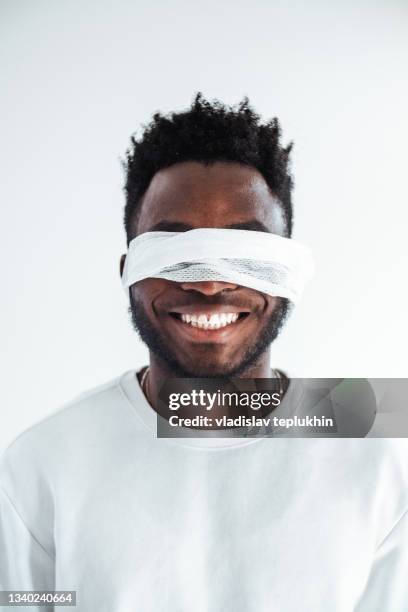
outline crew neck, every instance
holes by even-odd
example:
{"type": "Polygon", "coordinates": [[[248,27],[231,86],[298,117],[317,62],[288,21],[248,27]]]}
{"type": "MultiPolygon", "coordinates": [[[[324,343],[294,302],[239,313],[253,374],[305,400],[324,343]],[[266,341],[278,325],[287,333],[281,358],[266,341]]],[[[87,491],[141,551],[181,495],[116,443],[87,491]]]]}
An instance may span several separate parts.
{"type": "MultiPolygon", "coordinates": [[[[146,398],[141,388],[137,375],[141,370],[129,370],[119,379],[119,384],[124,394],[139,418],[153,437],[157,438],[157,421],[162,420],[165,424],[165,419],[159,415],[149,403],[146,398]]],[[[215,430],[207,433],[206,437],[196,437],[194,429],[180,426],[179,430],[183,435],[179,438],[160,438],[160,440],[178,445],[206,449],[233,448],[244,446],[258,442],[264,438],[246,438],[238,437],[232,438],[224,436],[222,430],[215,430]]]]}
{"type": "MultiPolygon", "coordinates": [[[[118,383],[123,393],[138,417],[152,436],[157,438],[157,423],[160,419],[166,424],[166,420],[157,413],[152,406],[148,403],[140,385],[137,375],[143,368],[139,370],[129,370],[122,375],[118,383]]],[[[224,449],[242,447],[258,443],[266,437],[253,437],[249,438],[239,437],[225,437],[222,430],[215,430],[207,433],[206,437],[195,437],[194,429],[180,427],[179,429],[182,433],[182,437],[176,438],[160,438],[162,441],[184,446],[206,449],[224,449]]]]}

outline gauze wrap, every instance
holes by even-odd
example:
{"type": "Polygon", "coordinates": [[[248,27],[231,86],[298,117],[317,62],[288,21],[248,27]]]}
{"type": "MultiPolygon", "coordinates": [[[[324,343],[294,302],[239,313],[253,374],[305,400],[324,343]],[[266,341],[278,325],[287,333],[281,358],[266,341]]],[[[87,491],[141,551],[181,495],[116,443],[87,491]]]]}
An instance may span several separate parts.
{"type": "Polygon", "coordinates": [[[130,242],[123,272],[122,280],[125,290],[135,283],[147,278],[160,278],[178,282],[193,282],[214,280],[237,284],[273,296],[284,297],[295,303],[299,300],[305,284],[312,276],[314,267],[310,249],[292,239],[265,232],[234,229],[200,228],[182,232],[155,231],[143,233],[130,242]]]}

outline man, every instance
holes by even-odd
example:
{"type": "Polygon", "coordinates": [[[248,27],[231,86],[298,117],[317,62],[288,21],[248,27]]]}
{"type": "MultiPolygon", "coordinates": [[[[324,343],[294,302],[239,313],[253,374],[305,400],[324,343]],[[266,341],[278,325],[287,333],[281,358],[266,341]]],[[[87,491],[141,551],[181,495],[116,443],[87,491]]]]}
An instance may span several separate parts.
{"type": "MultiPolygon", "coordinates": [[[[2,491],[0,585],[5,590],[76,590],[78,611],[141,612],[269,612],[402,612],[408,609],[407,499],[408,455],[405,440],[251,438],[217,436],[157,439],[156,418],[160,410],[159,392],[163,381],[173,377],[236,378],[280,378],[289,394],[291,385],[280,370],[271,370],[270,348],[288,313],[288,299],[225,280],[170,280],[160,277],[148,277],[129,285],[132,322],[150,351],[150,365],[139,372],[131,371],[83,396],[21,435],[4,454],[0,481],[2,491]]],[[[198,95],[188,111],[165,117],[157,113],[139,141],[134,139],[127,155],[125,226],[129,242],[150,232],[190,232],[201,228],[258,232],[289,239],[292,231],[291,179],[288,169],[290,147],[282,148],[278,120],[263,124],[246,99],[237,109],[209,102],[198,95]]]]}

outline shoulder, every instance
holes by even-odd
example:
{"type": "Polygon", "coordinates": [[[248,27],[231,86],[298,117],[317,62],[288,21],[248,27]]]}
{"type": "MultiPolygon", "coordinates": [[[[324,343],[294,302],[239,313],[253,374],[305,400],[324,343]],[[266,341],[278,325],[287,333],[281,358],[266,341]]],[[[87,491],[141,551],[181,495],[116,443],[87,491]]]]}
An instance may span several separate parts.
{"type": "Polygon", "coordinates": [[[378,478],[386,474],[390,477],[393,473],[397,479],[408,486],[408,438],[333,438],[324,440],[325,452],[331,455],[333,461],[356,475],[378,478]]]}
{"type": "Polygon", "coordinates": [[[115,419],[122,405],[126,414],[127,402],[120,385],[121,375],[106,383],[85,391],[18,435],[2,454],[0,461],[0,477],[4,470],[22,463],[27,467],[38,466],[42,463],[46,463],[53,459],[58,459],[64,452],[72,454],[82,440],[89,440],[100,431],[106,431],[119,419],[115,419]]]}

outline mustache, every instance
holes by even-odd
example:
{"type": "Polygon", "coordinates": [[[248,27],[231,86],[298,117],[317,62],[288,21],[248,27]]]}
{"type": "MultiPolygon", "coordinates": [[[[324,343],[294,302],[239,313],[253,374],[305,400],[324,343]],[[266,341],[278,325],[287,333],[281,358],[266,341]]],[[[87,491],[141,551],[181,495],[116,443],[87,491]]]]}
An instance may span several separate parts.
{"type": "Polygon", "coordinates": [[[245,297],[222,295],[222,294],[211,296],[198,294],[194,295],[187,295],[181,298],[161,302],[160,307],[169,310],[179,307],[200,306],[204,307],[229,306],[239,309],[253,310],[255,307],[259,307],[260,303],[258,300],[250,300],[243,298],[245,297]]]}

